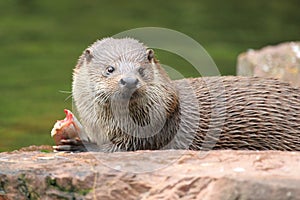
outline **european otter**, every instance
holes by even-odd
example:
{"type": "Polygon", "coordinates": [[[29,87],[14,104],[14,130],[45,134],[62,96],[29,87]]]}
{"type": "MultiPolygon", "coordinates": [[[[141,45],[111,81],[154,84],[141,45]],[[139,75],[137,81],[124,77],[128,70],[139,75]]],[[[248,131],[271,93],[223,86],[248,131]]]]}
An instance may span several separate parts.
{"type": "MultiPolygon", "coordinates": [[[[112,152],[117,151],[151,150],[172,148],[177,149],[191,149],[195,150],[218,149],[280,150],[300,150],[300,89],[274,79],[269,79],[242,77],[217,77],[195,78],[172,81],[156,59],[153,51],[137,40],[128,38],[120,39],[107,38],[97,41],[83,52],[74,71],[73,78],[73,99],[81,122],[85,130],[80,136],[87,149],[112,152]]],[[[84,150],[80,141],[64,140],[61,145],[57,146],[55,150],[84,150]]]]}

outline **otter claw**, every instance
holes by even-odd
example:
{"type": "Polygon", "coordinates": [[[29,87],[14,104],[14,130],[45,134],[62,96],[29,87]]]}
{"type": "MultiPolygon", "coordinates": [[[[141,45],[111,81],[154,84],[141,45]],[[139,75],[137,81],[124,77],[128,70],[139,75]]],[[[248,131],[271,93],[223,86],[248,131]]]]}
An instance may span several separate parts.
{"type": "Polygon", "coordinates": [[[53,146],[54,152],[72,152],[72,150],[71,145],[61,145],[57,146],[53,146]]]}
{"type": "Polygon", "coordinates": [[[84,152],[87,150],[80,148],[74,148],[74,146],[68,145],[60,145],[58,146],[53,146],[54,152],[84,152]]]}
{"type": "Polygon", "coordinates": [[[86,150],[85,148],[68,145],[60,145],[58,146],[53,146],[54,152],[85,152],[86,150]]]}
{"type": "Polygon", "coordinates": [[[82,141],[76,138],[77,139],[63,139],[61,140],[59,145],[53,146],[54,151],[57,152],[80,152],[87,151],[82,142],[82,141]]]}
{"type": "Polygon", "coordinates": [[[78,138],[73,138],[75,139],[61,139],[59,143],[59,145],[69,145],[78,146],[83,145],[82,141],[78,138]]]}

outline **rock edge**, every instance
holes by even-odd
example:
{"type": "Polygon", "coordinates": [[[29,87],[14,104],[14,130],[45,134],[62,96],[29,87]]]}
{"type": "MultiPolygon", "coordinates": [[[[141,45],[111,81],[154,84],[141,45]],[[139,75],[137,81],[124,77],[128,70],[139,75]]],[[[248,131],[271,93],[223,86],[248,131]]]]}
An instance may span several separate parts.
{"type": "Polygon", "coordinates": [[[0,199],[202,199],[206,200],[257,199],[300,199],[300,175],[299,171],[300,161],[300,152],[260,151],[214,151],[208,152],[173,150],[167,151],[140,151],[134,152],[100,153],[91,152],[83,153],[44,153],[39,151],[0,153],[0,199]]]}

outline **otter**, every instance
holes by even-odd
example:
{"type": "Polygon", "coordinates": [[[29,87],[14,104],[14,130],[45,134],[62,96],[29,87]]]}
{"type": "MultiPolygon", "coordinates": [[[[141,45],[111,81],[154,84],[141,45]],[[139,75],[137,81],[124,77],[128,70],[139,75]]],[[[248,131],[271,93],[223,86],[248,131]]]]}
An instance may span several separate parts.
{"type": "Polygon", "coordinates": [[[153,50],[148,48],[138,40],[130,38],[115,39],[110,37],[97,41],[85,50],[79,59],[73,74],[72,94],[76,110],[84,129],[80,136],[81,140],[63,140],[55,149],[59,151],[64,150],[82,151],[86,150],[112,152],[119,151],[174,149],[208,150],[213,149],[253,150],[277,150],[300,151],[300,89],[275,79],[266,79],[255,77],[236,77],[232,76],[188,78],[179,80],[171,80],[156,58],[153,50]]]}

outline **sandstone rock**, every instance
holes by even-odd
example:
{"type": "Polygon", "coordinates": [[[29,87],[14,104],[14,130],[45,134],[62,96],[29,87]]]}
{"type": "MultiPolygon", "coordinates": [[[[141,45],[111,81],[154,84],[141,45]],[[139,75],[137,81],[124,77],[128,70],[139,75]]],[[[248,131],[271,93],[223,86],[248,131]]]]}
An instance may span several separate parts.
{"type": "Polygon", "coordinates": [[[26,151],[24,152],[31,151],[35,151],[48,152],[52,152],[53,150],[52,146],[47,145],[35,146],[37,145],[32,145],[30,146],[21,148],[21,149],[13,151],[16,152],[21,152],[26,151]]]}
{"type": "Polygon", "coordinates": [[[167,151],[148,151],[109,153],[97,153],[93,152],[81,153],[44,153],[37,151],[0,153],[0,199],[197,199],[212,200],[251,199],[256,200],[270,199],[275,200],[292,199],[300,199],[300,152],[289,152],[267,151],[260,152],[250,151],[219,151],[203,152],[171,150],[167,151]]]}
{"type": "Polygon", "coordinates": [[[287,43],[283,43],[276,46],[268,46],[260,50],[249,50],[248,52],[240,54],[238,57],[237,70],[237,75],[246,76],[272,77],[277,78],[290,83],[294,86],[300,86],[300,42],[291,42],[287,43]]]}

